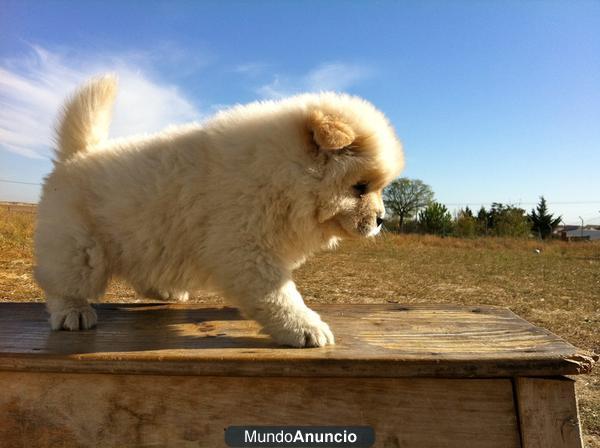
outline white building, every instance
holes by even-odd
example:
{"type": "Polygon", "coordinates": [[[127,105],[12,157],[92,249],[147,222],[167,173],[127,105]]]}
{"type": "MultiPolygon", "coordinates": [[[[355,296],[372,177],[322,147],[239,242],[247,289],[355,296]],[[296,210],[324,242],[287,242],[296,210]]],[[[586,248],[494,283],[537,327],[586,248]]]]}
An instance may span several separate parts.
{"type": "Polygon", "coordinates": [[[577,228],[579,229],[574,229],[561,232],[561,238],[568,240],[575,239],[596,240],[600,240],[600,230],[595,229],[583,228],[577,228]]]}

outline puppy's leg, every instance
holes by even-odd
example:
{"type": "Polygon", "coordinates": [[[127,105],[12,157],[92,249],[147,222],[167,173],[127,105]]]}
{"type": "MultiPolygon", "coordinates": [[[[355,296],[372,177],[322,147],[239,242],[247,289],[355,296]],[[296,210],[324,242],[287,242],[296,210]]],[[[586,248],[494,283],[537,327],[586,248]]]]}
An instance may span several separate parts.
{"type": "Polygon", "coordinates": [[[265,271],[260,272],[247,272],[237,277],[235,288],[228,288],[227,294],[241,310],[244,315],[257,321],[263,328],[263,332],[267,333],[279,344],[297,347],[318,347],[334,343],[334,337],[328,325],[322,321],[318,314],[306,306],[293,281],[289,277],[280,276],[277,280],[265,278],[271,275],[264,275],[265,271]]]}
{"type": "Polygon", "coordinates": [[[102,248],[97,244],[79,228],[58,226],[47,226],[40,224],[36,237],[36,246],[37,264],[35,268],[35,278],[46,294],[47,308],[50,314],[50,322],[52,330],[76,330],[93,328],[97,322],[96,311],[89,305],[88,300],[97,300],[104,292],[108,278],[108,273],[102,248]]]}
{"type": "Polygon", "coordinates": [[[334,336],[327,324],[321,320],[320,316],[305,304],[293,281],[289,280],[280,287],[258,300],[259,308],[254,311],[256,320],[263,326],[263,331],[272,336],[275,341],[281,344],[297,347],[318,347],[335,343],[334,336]]]}

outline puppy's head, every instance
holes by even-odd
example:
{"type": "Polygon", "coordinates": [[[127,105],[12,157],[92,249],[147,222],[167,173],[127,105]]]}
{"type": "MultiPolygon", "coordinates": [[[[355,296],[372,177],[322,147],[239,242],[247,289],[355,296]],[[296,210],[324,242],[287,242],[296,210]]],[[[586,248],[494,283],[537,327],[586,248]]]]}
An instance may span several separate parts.
{"type": "Polygon", "coordinates": [[[316,193],[318,200],[318,222],[332,236],[343,237],[375,236],[380,231],[385,215],[382,193],[385,186],[398,176],[404,165],[402,146],[389,122],[384,115],[369,103],[359,98],[334,94],[321,94],[318,101],[309,108],[307,122],[307,147],[320,169],[320,183],[316,193]]]}

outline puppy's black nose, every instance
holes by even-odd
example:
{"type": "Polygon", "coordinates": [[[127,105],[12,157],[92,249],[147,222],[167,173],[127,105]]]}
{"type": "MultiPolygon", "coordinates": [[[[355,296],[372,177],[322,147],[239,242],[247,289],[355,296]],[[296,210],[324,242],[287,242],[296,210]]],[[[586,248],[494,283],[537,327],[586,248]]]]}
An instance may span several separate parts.
{"type": "Polygon", "coordinates": [[[381,225],[384,221],[384,219],[379,217],[377,217],[376,220],[377,226],[381,225]]]}

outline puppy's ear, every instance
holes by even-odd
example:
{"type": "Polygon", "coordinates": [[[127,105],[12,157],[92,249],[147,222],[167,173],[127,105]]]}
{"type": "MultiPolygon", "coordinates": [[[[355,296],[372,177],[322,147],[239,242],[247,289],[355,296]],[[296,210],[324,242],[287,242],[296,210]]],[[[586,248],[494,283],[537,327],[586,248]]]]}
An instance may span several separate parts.
{"type": "Polygon", "coordinates": [[[313,140],[321,150],[334,150],[343,148],[353,143],[356,138],[355,133],[351,126],[346,123],[337,116],[325,114],[319,110],[315,110],[309,115],[308,126],[310,131],[312,132],[313,140]]]}

